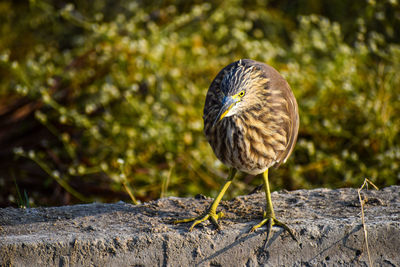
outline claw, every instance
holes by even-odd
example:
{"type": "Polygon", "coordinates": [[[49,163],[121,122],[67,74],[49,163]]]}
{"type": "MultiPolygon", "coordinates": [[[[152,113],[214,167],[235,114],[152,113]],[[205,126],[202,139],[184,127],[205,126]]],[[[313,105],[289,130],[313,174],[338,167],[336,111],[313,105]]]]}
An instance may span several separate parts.
{"type": "Polygon", "coordinates": [[[190,228],[189,227],[189,231],[192,231],[196,225],[197,225],[207,220],[210,220],[213,225],[219,230],[221,230],[221,228],[218,222],[218,218],[219,219],[225,215],[221,212],[220,211],[217,215],[216,213],[211,211],[207,211],[206,213],[200,216],[186,219],[178,220],[174,221],[174,224],[190,222],[194,221],[190,228]]]}
{"type": "Polygon", "coordinates": [[[265,224],[266,224],[267,228],[267,241],[265,242],[268,242],[272,229],[272,226],[277,226],[281,227],[289,233],[293,240],[295,240],[297,243],[298,241],[296,237],[295,237],[294,233],[287,225],[273,217],[267,217],[264,213],[264,219],[259,223],[255,225],[251,228],[250,232],[253,232],[257,229],[265,224]]]}
{"type": "Polygon", "coordinates": [[[177,220],[173,221],[174,224],[185,223],[190,222],[196,219],[197,218],[187,218],[189,219],[185,219],[177,220]]]}
{"type": "Polygon", "coordinates": [[[293,240],[296,240],[294,241],[298,242],[297,238],[295,236],[293,231],[285,224],[278,220],[274,218],[275,224],[277,226],[284,228],[284,230],[285,230],[289,233],[293,240]]]}
{"type": "Polygon", "coordinates": [[[209,214],[208,214],[203,217],[199,217],[195,218],[195,221],[194,222],[189,229],[190,233],[196,225],[208,219],[211,219],[209,214]]]}
{"type": "Polygon", "coordinates": [[[226,191],[231,183],[237,171],[236,169],[232,168],[231,167],[229,174],[229,176],[227,180],[220,191],[217,197],[216,197],[211,205],[203,215],[197,217],[186,219],[174,221],[174,224],[180,223],[184,223],[194,221],[189,230],[192,231],[193,228],[198,224],[205,221],[206,220],[210,220],[212,224],[213,224],[220,230],[221,228],[217,220],[221,218],[225,215],[221,212],[217,213],[216,212],[217,207],[223,196],[226,191]]]}

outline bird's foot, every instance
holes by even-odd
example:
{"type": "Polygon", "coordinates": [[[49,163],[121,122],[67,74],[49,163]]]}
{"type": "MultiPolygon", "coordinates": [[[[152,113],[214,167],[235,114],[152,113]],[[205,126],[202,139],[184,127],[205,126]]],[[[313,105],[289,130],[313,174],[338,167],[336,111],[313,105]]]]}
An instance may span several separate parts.
{"type": "Polygon", "coordinates": [[[297,242],[298,242],[297,238],[295,236],[293,231],[284,223],[278,220],[272,215],[267,215],[265,212],[264,214],[264,218],[260,223],[255,225],[251,228],[250,232],[254,232],[257,229],[266,224],[267,228],[267,242],[269,238],[271,233],[272,227],[273,225],[281,227],[288,232],[293,239],[294,240],[297,242]]]}
{"type": "Polygon", "coordinates": [[[217,213],[216,212],[212,210],[208,210],[206,213],[197,217],[179,220],[174,221],[174,224],[190,222],[194,221],[189,229],[189,231],[192,231],[194,227],[198,224],[203,222],[207,220],[210,220],[212,224],[213,224],[220,230],[221,228],[217,220],[225,215],[221,212],[217,213]]]}

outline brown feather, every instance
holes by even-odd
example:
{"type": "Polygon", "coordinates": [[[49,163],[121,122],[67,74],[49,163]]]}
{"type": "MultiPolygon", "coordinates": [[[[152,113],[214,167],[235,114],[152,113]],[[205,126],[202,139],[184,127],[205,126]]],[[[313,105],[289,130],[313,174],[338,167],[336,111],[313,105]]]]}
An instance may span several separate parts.
{"type": "Polygon", "coordinates": [[[251,174],[258,174],[273,166],[278,166],[286,161],[292,152],[297,139],[299,124],[299,119],[297,103],[288,83],[274,68],[263,63],[246,59],[228,65],[219,72],[211,84],[207,93],[204,109],[204,132],[217,157],[226,165],[251,174]],[[240,102],[236,104],[236,113],[219,121],[214,125],[222,105],[222,100],[226,94],[234,94],[239,92],[245,89],[245,95],[240,102]]]}

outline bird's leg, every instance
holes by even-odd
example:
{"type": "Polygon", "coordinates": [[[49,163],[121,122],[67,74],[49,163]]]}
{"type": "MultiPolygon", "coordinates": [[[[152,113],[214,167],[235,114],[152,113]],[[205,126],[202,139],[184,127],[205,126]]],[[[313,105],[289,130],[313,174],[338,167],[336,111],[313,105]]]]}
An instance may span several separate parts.
{"type": "Polygon", "coordinates": [[[217,196],[214,200],[211,205],[203,215],[197,217],[180,220],[175,221],[174,223],[181,223],[190,222],[194,221],[189,230],[190,231],[198,224],[204,221],[209,220],[219,229],[220,229],[220,225],[218,223],[218,219],[222,217],[223,213],[221,212],[217,213],[216,210],[220,202],[226,191],[232,182],[233,179],[237,171],[236,169],[232,168],[231,168],[229,172],[229,175],[226,182],[225,183],[217,196]]]}
{"type": "Polygon", "coordinates": [[[270,191],[268,177],[268,169],[263,173],[264,187],[266,198],[266,209],[264,213],[263,220],[258,224],[252,227],[253,228],[249,231],[251,232],[255,231],[258,228],[264,225],[265,224],[267,224],[267,243],[271,233],[272,227],[274,225],[284,228],[291,236],[296,242],[297,240],[293,232],[287,225],[280,221],[275,218],[275,216],[272,203],[270,191]]]}

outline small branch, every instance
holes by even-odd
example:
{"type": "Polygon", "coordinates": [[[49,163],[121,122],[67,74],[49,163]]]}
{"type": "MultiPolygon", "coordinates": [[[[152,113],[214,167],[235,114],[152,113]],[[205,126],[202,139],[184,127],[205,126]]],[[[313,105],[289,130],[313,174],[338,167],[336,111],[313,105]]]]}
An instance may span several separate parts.
{"type": "Polygon", "coordinates": [[[372,267],[373,265],[370,255],[368,243],[367,232],[365,221],[364,210],[365,199],[362,199],[361,192],[361,191],[365,186],[368,190],[368,184],[372,185],[376,190],[379,190],[373,183],[366,178],[365,179],[363,184],[358,190],[358,195],[361,207],[361,215],[363,228],[364,234],[364,240],[367,252],[368,257],[369,265],[370,266],[372,267]]]}
{"type": "Polygon", "coordinates": [[[118,162],[120,169],[120,176],[119,176],[121,180],[120,181],[124,187],[124,188],[129,195],[134,205],[138,205],[139,204],[133,193],[133,191],[127,179],[127,177],[125,171],[125,160],[124,160],[120,158],[117,162],[118,162]]]}
{"type": "Polygon", "coordinates": [[[126,191],[129,195],[134,205],[138,205],[139,204],[137,200],[134,196],[132,192],[133,191],[131,187],[129,185],[125,179],[122,183],[126,191]]]}

